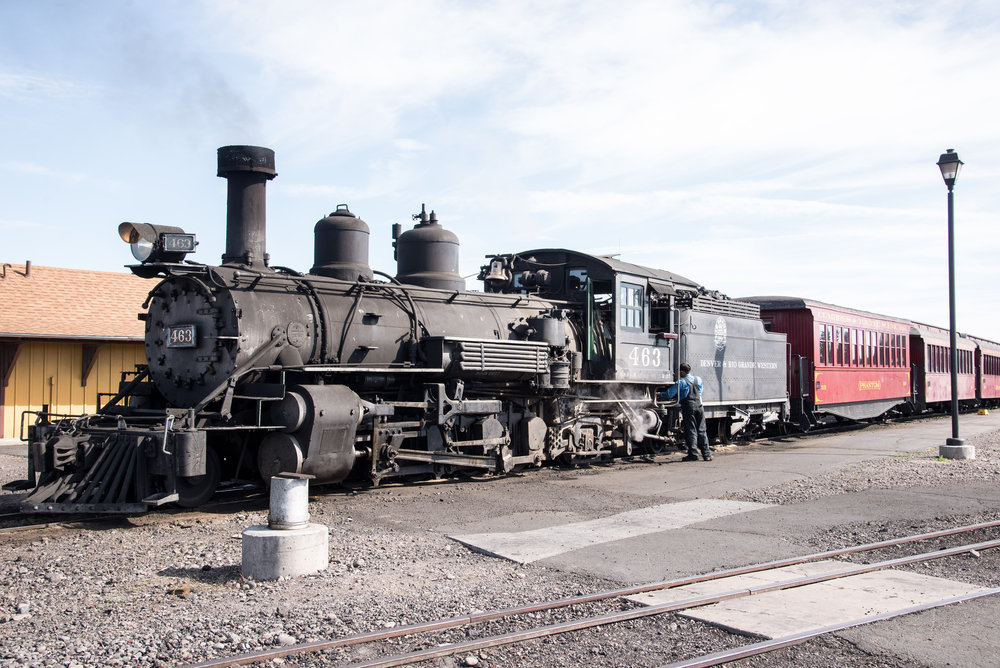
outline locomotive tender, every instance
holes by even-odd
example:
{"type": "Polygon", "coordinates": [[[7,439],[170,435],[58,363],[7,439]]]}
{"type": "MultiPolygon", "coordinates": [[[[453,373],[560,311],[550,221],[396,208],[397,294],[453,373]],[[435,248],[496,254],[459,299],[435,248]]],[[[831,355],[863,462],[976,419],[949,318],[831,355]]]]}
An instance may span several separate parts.
{"type": "Polygon", "coordinates": [[[687,359],[704,380],[706,413],[719,437],[787,416],[785,336],[764,332],[757,305],[725,299],[676,274],[567,250],[550,249],[492,256],[482,270],[483,291],[469,291],[458,271],[458,239],[423,210],[411,230],[392,229],[398,269],[392,277],[368,266],[369,228],[343,205],[315,225],[314,266],[305,274],[270,264],[265,248],[265,185],[276,176],[273,150],[250,146],[226,146],[218,150],[218,175],[228,181],[226,251],[217,267],[184,260],[197,242],[180,228],[123,222],[118,232],[141,263],[130,267],[138,276],[161,278],[146,299],[146,361],[96,413],[52,422],[43,414],[29,430],[29,494],[22,504],[22,512],[139,512],[172,502],[189,508],[207,502],[221,481],[265,480],[278,473],[307,474],[320,483],[336,483],[353,476],[373,484],[391,478],[459,473],[502,473],[552,462],[570,463],[663,448],[672,438],[678,407],[657,397],[675,380],[678,364],[687,359]]]}

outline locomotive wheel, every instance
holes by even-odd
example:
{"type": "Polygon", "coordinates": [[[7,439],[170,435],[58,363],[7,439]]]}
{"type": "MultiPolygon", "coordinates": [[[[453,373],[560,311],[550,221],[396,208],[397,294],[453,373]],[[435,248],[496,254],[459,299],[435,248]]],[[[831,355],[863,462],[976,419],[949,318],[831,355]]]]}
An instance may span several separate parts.
{"type": "Polygon", "coordinates": [[[567,468],[577,468],[578,464],[577,459],[572,452],[565,452],[558,456],[558,461],[561,466],[567,468]]]}
{"type": "Polygon", "coordinates": [[[648,453],[654,455],[658,455],[664,453],[668,446],[667,442],[658,439],[646,438],[643,443],[648,453]]]}
{"type": "Polygon", "coordinates": [[[798,426],[802,432],[807,432],[812,428],[812,424],[807,415],[804,413],[798,416],[798,426]]]}
{"type": "Polygon", "coordinates": [[[727,417],[728,418],[721,418],[716,420],[716,435],[718,438],[720,444],[727,445],[731,443],[731,436],[730,432],[731,426],[731,419],[727,417]]]}
{"type": "Polygon", "coordinates": [[[455,472],[455,467],[450,465],[438,464],[432,464],[432,471],[434,478],[439,480],[449,476],[455,472]]]}
{"type": "Polygon", "coordinates": [[[187,509],[199,506],[207,502],[214,495],[221,477],[221,468],[219,459],[213,448],[208,448],[206,452],[206,471],[205,475],[193,477],[178,478],[176,485],[179,498],[176,504],[187,509]]]}

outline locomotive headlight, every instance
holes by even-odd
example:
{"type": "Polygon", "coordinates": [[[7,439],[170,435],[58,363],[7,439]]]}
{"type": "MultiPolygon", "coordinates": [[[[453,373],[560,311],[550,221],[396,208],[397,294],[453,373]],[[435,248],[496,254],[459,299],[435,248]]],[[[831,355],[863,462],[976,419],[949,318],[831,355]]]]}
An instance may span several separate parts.
{"type": "Polygon", "coordinates": [[[186,254],[194,251],[197,244],[195,235],[186,233],[179,227],[126,222],[122,222],[118,229],[120,238],[129,244],[134,257],[141,262],[181,262],[186,254]]]}

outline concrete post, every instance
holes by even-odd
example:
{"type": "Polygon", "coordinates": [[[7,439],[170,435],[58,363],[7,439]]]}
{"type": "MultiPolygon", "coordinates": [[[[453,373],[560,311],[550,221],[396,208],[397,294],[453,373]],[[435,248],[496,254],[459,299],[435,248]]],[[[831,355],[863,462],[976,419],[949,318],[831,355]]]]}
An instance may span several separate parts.
{"type": "Polygon", "coordinates": [[[267,526],[257,525],[244,530],[242,537],[242,572],[245,577],[257,580],[275,580],[281,577],[292,577],[325,570],[329,563],[329,529],[324,525],[309,523],[308,502],[308,480],[313,476],[285,473],[271,478],[271,488],[269,522],[267,526]]]}

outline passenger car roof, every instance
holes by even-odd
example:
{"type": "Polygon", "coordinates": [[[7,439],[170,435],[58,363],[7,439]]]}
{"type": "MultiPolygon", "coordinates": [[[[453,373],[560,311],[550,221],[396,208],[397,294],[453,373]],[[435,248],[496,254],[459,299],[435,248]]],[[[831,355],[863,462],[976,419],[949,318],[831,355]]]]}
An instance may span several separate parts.
{"type": "Polygon", "coordinates": [[[824,302],[799,297],[783,296],[748,296],[737,298],[742,301],[748,301],[759,305],[762,310],[793,309],[822,309],[854,314],[884,320],[910,324],[911,321],[907,319],[824,302]]]}

